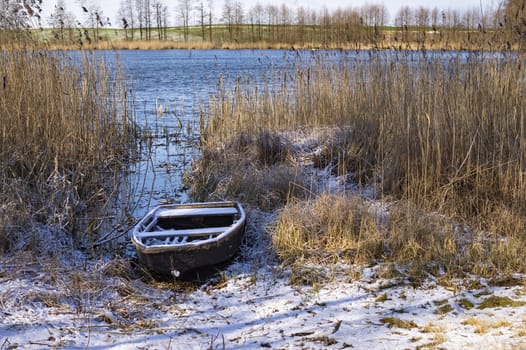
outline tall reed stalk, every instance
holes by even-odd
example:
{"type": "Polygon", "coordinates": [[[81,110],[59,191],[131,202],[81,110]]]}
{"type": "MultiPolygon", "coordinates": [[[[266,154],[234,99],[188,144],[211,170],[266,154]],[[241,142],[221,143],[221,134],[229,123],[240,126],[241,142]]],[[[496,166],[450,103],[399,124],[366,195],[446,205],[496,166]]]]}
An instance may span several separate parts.
{"type": "MultiPolygon", "coordinates": [[[[340,168],[352,173],[360,184],[378,187],[381,193],[410,204],[403,216],[405,225],[415,218],[414,206],[426,211],[435,211],[479,232],[490,232],[498,243],[503,236],[514,245],[498,260],[504,265],[517,264],[526,272],[526,265],[518,259],[517,250],[525,247],[526,235],[526,116],[524,57],[500,54],[436,54],[432,52],[391,52],[359,54],[354,58],[343,58],[334,63],[326,63],[328,57],[321,57],[317,63],[298,70],[295,74],[281,73],[278,85],[236,86],[232,93],[221,92],[209,107],[211,116],[204,134],[205,145],[229,139],[241,133],[256,133],[265,130],[288,130],[325,127],[337,128],[346,135],[344,144],[334,148],[328,156],[337,159],[340,168]],[[410,220],[407,214],[413,212],[410,220]]],[[[497,257],[489,253],[495,245],[473,254],[477,256],[497,257]]],[[[426,249],[427,239],[421,242],[421,249],[426,249]]]]}
{"type": "Polygon", "coordinates": [[[298,71],[293,76],[283,73],[280,86],[236,86],[232,94],[222,92],[210,107],[211,116],[204,140],[226,139],[240,133],[268,130],[290,130],[302,127],[335,127],[347,130],[352,134],[351,146],[359,148],[362,159],[355,159],[374,176],[361,180],[376,181],[379,177],[384,192],[460,213],[475,214],[483,208],[485,200],[489,199],[521,207],[525,194],[524,172],[526,163],[525,102],[522,97],[525,89],[525,76],[520,59],[500,57],[491,58],[474,55],[433,55],[427,57],[412,53],[406,54],[389,52],[362,59],[357,58],[334,64],[319,63],[298,71]],[[468,197],[475,201],[474,207],[462,202],[468,197]]]}
{"type": "Polygon", "coordinates": [[[123,80],[116,71],[112,72],[106,63],[89,53],[76,56],[57,52],[17,49],[0,52],[0,175],[1,199],[0,240],[4,242],[4,248],[8,248],[15,237],[20,238],[20,233],[29,222],[34,220],[47,224],[54,224],[73,233],[75,238],[82,239],[95,234],[96,228],[100,226],[101,209],[108,204],[118,180],[118,173],[129,155],[135,130],[127,110],[126,92],[123,80]]]}

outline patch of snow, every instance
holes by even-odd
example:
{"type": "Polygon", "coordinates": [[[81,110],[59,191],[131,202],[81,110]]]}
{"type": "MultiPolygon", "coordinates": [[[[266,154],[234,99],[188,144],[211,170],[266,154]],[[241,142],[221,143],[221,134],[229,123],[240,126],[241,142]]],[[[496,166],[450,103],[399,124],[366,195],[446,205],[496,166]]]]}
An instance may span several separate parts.
{"type": "MultiPolygon", "coordinates": [[[[290,272],[282,268],[271,247],[271,238],[265,229],[277,216],[252,208],[248,217],[246,236],[240,258],[224,270],[219,277],[191,290],[183,290],[179,283],[148,282],[131,267],[137,256],[129,243],[121,256],[89,258],[81,251],[66,252],[71,244],[63,232],[42,229],[37,242],[52,243],[42,254],[47,260],[18,257],[3,257],[0,261],[0,349],[34,349],[53,348],[76,349],[311,349],[389,349],[442,348],[451,349],[480,348],[513,349],[526,348],[526,276],[515,275],[519,282],[510,286],[496,286],[480,278],[471,284],[459,281],[443,287],[432,275],[417,284],[404,274],[403,268],[398,267],[399,278],[379,278],[382,265],[361,268],[358,273],[346,265],[330,266],[331,273],[325,273],[326,281],[308,286],[291,285],[290,272]],[[483,300],[493,296],[506,297],[516,302],[512,307],[479,308],[483,300]],[[58,260],[49,257],[58,251],[63,251],[58,260]]],[[[388,225],[389,209],[383,202],[374,201],[374,190],[362,192],[345,177],[335,178],[329,169],[313,169],[311,174],[325,190],[361,195],[371,200],[370,210],[376,214],[382,228],[388,225]]],[[[292,134],[292,141],[302,155],[297,158],[297,162],[308,162],[311,155],[321,151],[320,135],[292,134]]],[[[30,242],[21,239],[22,249],[30,242]]],[[[326,266],[314,266],[322,271],[326,266]]]]}
{"type": "Polygon", "coordinates": [[[436,346],[451,349],[491,347],[496,348],[523,348],[526,344],[524,336],[525,306],[480,309],[476,306],[490,295],[506,296],[524,302],[526,293],[524,286],[504,287],[485,287],[481,290],[447,289],[430,280],[416,287],[402,279],[387,280],[375,278],[375,268],[366,268],[361,279],[351,280],[343,275],[318,286],[293,286],[277,266],[262,267],[249,272],[242,263],[235,263],[227,270],[228,280],[222,284],[209,283],[192,292],[176,292],[165,286],[152,286],[138,280],[129,282],[134,293],[127,296],[115,291],[129,283],[115,277],[99,276],[105,285],[115,287],[80,292],[76,295],[61,295],[63,287],[33,277],[3,278],[0,282],[2,313],[0,324],[0,345],[3,349],[12,348],[34,349],[59,347],[70,349],[93,348],[118,349],[224,349],[278,348],[283,349],[340,349],[344,348],[399,349],[436,346]],[[382,320],[391,317],[414,324],[411,328],[391,327],[382,320]],[[482,331],[468,319],[489,325],[482,331]],[[462,302],[465,298],[474,304],[474,308],[466,308],[462,302]],[[440,305],[450,304],[450,311],[440,313],[440,305]]]}

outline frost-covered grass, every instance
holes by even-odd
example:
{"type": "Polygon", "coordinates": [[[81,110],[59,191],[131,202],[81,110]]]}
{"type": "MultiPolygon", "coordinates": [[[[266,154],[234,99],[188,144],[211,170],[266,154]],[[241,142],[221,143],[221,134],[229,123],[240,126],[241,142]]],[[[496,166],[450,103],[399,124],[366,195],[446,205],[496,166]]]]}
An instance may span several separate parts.
{"type": "MultiPolygon", "coordinates": [[[[526,276],[517,274],[488,279],[473,275],[453,276],[438,268],[418,273],[407,264],[377,260],[350,263],[323,247],[315,254],[284,264],[273,244],[275,232],[271,229],[281,217],[281,211],[271,212],[258,209],[255,202],[247,201],[248,215],[246,238],[237,260],[202,285],[178,281],[154,281],[137,265],[132,252],[120,248],[102,257],[95,257],[86,252],[55,249],[63,253],[35,263],[31,256],[26,261],[22,255],[0,261],[0,300],[2,304],[0,324],[0,343],[3,347],[36,348],[48,347],[129,349],[142,348],[189,349],[229,349],[280,348],[287,349],[322,348],[326,349],[357,348],[383,349],[388,348],[520,348],[526,345],[524,325],[526,310],[526,276]]],[[[364,191],[326,169],[302,167],[305,175],[318,191],[333,193],[317,196],[310,190],[313,201],[338,199],[347,205],[345,194],[358,198],[349,208],[369,209],[359,212],[381,228],[380,235],[389,224],[389,212],[382,202],[374,200],[374,191],[364,191]]],[[[312,162],[312,155],[307,151],[321,148],[316,140],[303,136],[291,141],[296,151],[287,157],[288,161],[312,162]]],[[[350,234],[353,244],[357,236],[350,234]]],[[[230,178],[223,177],[225,185],[230,178]]]]}
{"type": "Polygon", "coordinates": [[[125,85],[117,70],[111,71],[109,65],[88,52],[78,55],[40,50],[29,47],[19,47],[11,50],[7,45],[0,54],[0,253],[17,250],[16,245],[33,241],[31,226],[35,222],[50,224],[67,231],[78,241],[96,240],[99,227],[107,214],[103,211],[111,201],[120,176],[119,171],[133,150],[134,127],[127,110],[125,85]]]}
{"type": "MultiPolygon", "coordinates": [[[[258,261],[265,250],[244,247],[241,259],[222,272],[221,276],[191,288],[180,282],[157,282],[140,276],[127,258],[88,259],[80,253],[62,267],[56,264],[54,270],[41,270],[48,262],[37,265],[15,266],[17,262],[3,260],[0,269],[0,347],[6,348],[40,349],[44,347],[73,349],[82,348],[132,349],[141,348],[186,349],[243,349],[266,348],[300,349],[309,348],[340,349],[345,347],[378,349],[395,348],[521,348],[526,345],[524,326],[525,302],[524,276],[515,275],[518,285],[504,287],[495,285],[491,280],[474,277],[453,280],[454,289],[440,285],[437,279],[431,277],[416,285],[408,272],[401,269],[396,277],[384,278],[386,265],[359,268],[352,278],[345,265],[311,266],[327,277],[312,284],[291,284],[289,273],[272,260],[258,261]],[[513,300],[513,304],[500,304],[481,309],[490,299],[513,300]],[[469,300],[475,307],[465,307],[465,300],[469,300]]],[[[264,213],[251,212],[248,235],[255,235],[258,222],[264,213]]]]}
{"type": "Polygon", "coordinates": [[[321,65],[293,76],[294,91],[286,83],[278,93],[263,89],[225,91],[208,107],[213,116],[203,124],[202,156],[186,179],[196,200],[237,199],[244,203],[249,215],[246,238],[238,259],[215,277],[198,286],[177,281],[157,282],[136,264],[133,253],[118,245],[109,253],[71,249],[70,235],[61,228],[31,227],[54,238],[55,247],[39,250],[30,243],[0,261],[0,347],[116,348],[120,349],[154,347],[170,349],[235,348],[329,348],[520,348],[526,346],[524,325],[526,310],[524,247],[524,137],[523,72],[515,62],[472,59],[468,64],[453,59],[447,64],[434,58],[420,65],[406,58],[399,61],[375,57],[366,65],[355,63],[341,67],[321,65]]]}
{"type": "Polygon", "coordinates": [[[415,272],[492,275],[501,273],[526,272],[526,265],[521,253],[525,248],[526,200],[526,106],[522,97],[525,87],[523,56],[503,57],[463,54],[448,56],[420,53],[373,53],[365,59],[343,59],[335,63],[324,62],[300,69],[292,76],[276,76],[278,84],[257,87],[240,84],[232,91],[220,91],[207,107],[210,115],[203,132],[203,155],[194,172],[194,189],[206,189],[195,198],[206,199],[208,195],[239,199],[273,211],[283,205],[277,224],[272,228],[275,246],[283,260],[317,259],[321,256],[343,257],[346,262],[384,259],[413,266],[415,272]],[[374,216],[364,215],[369,204],[352,197],[352,193],[325,193],[317,181],[309,176],[310,169],[324,170],[363,191],[372,191],[387,213],[385,223],[375,224],[374,216]],[[308,129],[307,137],[314,140],[309,151],[303,155],[289,135],[308,129]]]}

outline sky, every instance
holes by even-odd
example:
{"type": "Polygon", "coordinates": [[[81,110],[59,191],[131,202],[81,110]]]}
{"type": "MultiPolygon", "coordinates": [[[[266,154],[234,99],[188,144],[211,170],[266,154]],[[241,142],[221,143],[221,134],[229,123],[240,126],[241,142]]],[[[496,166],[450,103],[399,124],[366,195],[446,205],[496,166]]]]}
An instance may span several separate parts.
{"type": "MultiPolygon", "coordinates": [[[[367,4],[382,4],[386,6],[391,20],[402,6],[409,6],[414,8],[423,6],[430,9],[436,7],[440,9],[455,9],[462,11],[474,8],[480,9],[481,5],[483,9],[492,8],[497,6],[499,0],[434,0],[432,1],[418,0],[319,0],[245,0],[241,2],[246,10],[259,2],[262,5],[280,5],[284,3],[291,8],[296,8],[300,6],[311,9],[322,9],[324,5],[329,11],[339,8],[361,7],[367,4]]],[[[64,0],[67,9],[72,12],[80,19],[82,15],[80,3],[89,3],[97,5],[103,12],[104,16],[109,17],[112,23],[118,23],[118,10],[121,0],[64,0]]],[[[44,18],[48,18],[57,0],[43,0],[44,12],[44,18]]],[[[212,0],[216,9],[216,13],[220,14],[223,4],[223,0],[212,0]]],[[[175,13],[176,0],[165,0],[164,3],[168,4],[170,10],[175,13]]],[[[209,0],[202,0],[206,4],[209,0]]]]}

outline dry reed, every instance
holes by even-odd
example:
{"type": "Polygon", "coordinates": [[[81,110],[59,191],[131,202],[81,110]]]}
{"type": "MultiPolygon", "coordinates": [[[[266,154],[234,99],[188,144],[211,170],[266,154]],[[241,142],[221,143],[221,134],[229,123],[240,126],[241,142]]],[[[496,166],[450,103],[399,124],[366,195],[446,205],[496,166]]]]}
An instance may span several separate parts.
{"type": "MultiPolygon", "coordinates": [[[[338,174],[349,173],[361,184],[375,187],[381,195],[399,199],[404,203],[398,209],[387,238],[392,251],[387,253],[397,261],[416,262],[423,267],[435,260],[446,270],[469,270],[484,274],[499,271],[526,271],[526,264],[521,261],[519,252],[524,249],[526,212],[526,122],[524,58],[519,55],[507,55],[503,53],[462,53],[410,52],[359,52],[355,57],[319,57],[298,69],[295,73],[273,72],[275,79],[265,85],[239,82],[232,92],[221,90],[208,107],[209,118],[202,139],[206,150],[242,134],[251,136],[266,131],[288,131],[300,128],[332,127],[341,130],[343,142],[327,147],[318,159],[319,165],[337,164],[338,174]],[[451,222],[471,228],[474,233],[459,232],[451,222]]],[[[288,257],[287,249],[280,245],[283,255],[288,257]]]]}
{"type": "Polygon", "coordinates": [[[9,249],[15,239],[31,240],[32,233],[27,226],[34,220],[68,230],[77,240],[84,241],[96,238],[96,231],[100,227],[104,210],[110,201],[119,177],[118,173],[129,155],[135,130],[127,112],[125,88],[117,73],[111,73],[107,64],[90,53],[79,56],[47,51],[37,51],[28,48],[2,51],[0,55],[0,172],[1,201],[0,239],[3,243],[3,250],[9,249]]]}

